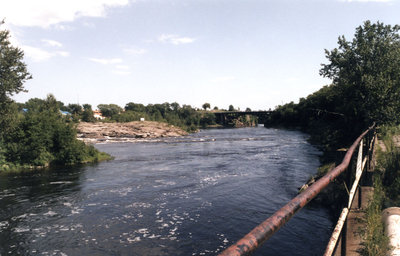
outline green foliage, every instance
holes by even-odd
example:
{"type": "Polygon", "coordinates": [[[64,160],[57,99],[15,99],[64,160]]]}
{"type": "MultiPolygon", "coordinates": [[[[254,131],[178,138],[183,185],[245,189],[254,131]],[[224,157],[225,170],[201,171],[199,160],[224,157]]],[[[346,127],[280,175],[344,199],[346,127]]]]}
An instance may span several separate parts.
{"type": "MultiPolygon", "coordinates": [[[[3,135],[7,133],[12,127],[15,121],[16,109],[10,97],[24,90],[24,82],[32,78],[27,69],[26,65],[23,61],[24,54],[22,50],[16,47],[12,46],[9,40],[10,34],[8,30],[0,30],[0,128],[0,142],[3,135]]],[[[0,26],[4,24],[4,22],[0,20],[0,26]]]]}
{"type": "Polygon", "coordinates": [[[59,106],[54,96],[49,95],[46,100],[32,99],[26,103],[27,112],[19,118],[18,123],[11,132],[4,136],[4,140],[0,152],[0,168],[9,163],[19,166],[47,166],[50,164],[69,165],[87,162],[91,160],[94,160],[100,156],[99,152],[91,146],[86,146],[83,142],[76,140],[76,133],[75,124],[62,117],[59,110],[59,106]]]}
{"type": "Polygon", "coordinates": [[[301,98],[298,104],[292,102],[282,106],[278,106],[272,114],[267,125],[281,125],[295,127],[301,127],[312,135],[312,139],[328,150],[334,150],[353,141],[359,134],[374,122],[381,124],[400,124],[400,115],[396,114],[400,112],[400,37],[398,33],[400,26],[385,25],[379,22],[374,24],[368,21],[357,28],[353,40],[348,42],[343,36],[338,40],[339,47],[325,53],[329,63],[322,65],[321,75],[332,79],[333,83],[320,89],[306,98],[301,98]]]}
{"type": "Polygon", "coordinates": [[[365,239],[364,245],[362,250],[361,255],[370,256],[376,256],[387,255],[389,248],[389,241],[388,237],[384,233],[384,227],[381,218],[382,207],[384,200],[385,196],[381,180],[379,175],[375,175],[374,190],[373,197],[366,210],[366,230],[364,235],[365,239]]]}
{"type": "MultiPolygon", "coordinates": [[[[146,119],[144,120],[151,121],[166,122],[172,125],[179,126],[187,131],[192,132],[197,130],[200,124],[201,117],[201,113],[194,108],[189,105],[185,105],[181,106],[176,102],[172,103],[154,104],[148,104],[147,106],[140,104],[131,102],[125,105],[125,111],[118,114],[114,114],[111,118],[112,121],[122,122],[139,121],[141,117],[146,119]]],[[[209,120],[203,120],[204,122],[213,123],[213,121],[209,120]]],[[[207,116],[210,117],[215,115],[212,114],[207,116]]]]}
{"type": "Polygon", "coordinates": [[[329,61],[329,64],[323,64],[320,74],[333,80],[333,84],[340,95],[340,101],[336,103],[336,108],[337,112],[344,113],[347,119],[360,122],[366,127],[375,121],[379,124],[394,123],[399,123],[400,99],[400,37],[398,33],[400,26],[395,26],[385,25],[379,22],[373,24],[369,21],[365,21],[363,25],[357,28],[354,37],[352,41],[347,41],[342,35],[338,41],[339,47],[329,51],[326,50],[326,56],[329,61]]]}
{"type": "Polygon", "coordinates": [[[6,153],[5,147],[1,141],[0,142],[0,170],[2,167],[3,166],[7,164],[6,159],[5,153],[6,153]]]}
{"type": "Polygon", "coordinates": [[[95,122],[96,120],[93,115],[93,113],[92,106],[89,104],[84,104],[83,107],[83,111],[81,117],[82,121],[87,122],[95,122]]]}
{"type": "Polygon", "coordinates": [[[211,107],[210,103],[204,103],[202,106],[203,109],[206,110],[209,108],[211,108],[211,107]]]}
{"type": "Polygon", "coordinates": [[[75,121],[79,121],[81,118],[83,113],[83,109],[81,105],[79,104],[68,104],[67,108],[69,113],[71,113],[73,118],[75,121]]]}
{"type": "Polygon", "coordinates": [[[256,126],[258,123],[258,117],[256,116],[249,115],[245,115],[243,116],[239,116],[238,120],[237,118],[238,124],[237,123],[236,127],[243,126],[256,126]]]}
{"type": "Polygon", "coordinates": [[[142,118],[145,118],[145,120],[151,120],[150,116],[146,113],[142,112],[137,112],[129,110],[124,112],[123,112],[118,115],[114,115],[112,119],[118,122],[124,122],[139,121],[141,117],[142,118]]]}
{"type": "Polygon", "coordinates": [[[333,169],[334,167],[335,169],[335,163],[333,162],[328,163],[324,164],[318,168],[316,177],[318,177],[318,178],[323,176],[333,169]]]}
{"type": "Polygon", "coordinates": [[[125,111],[143,112],[145,112],[145,108],[146,109],[144,105],[143,104],[139,104],[131,102],[129,103],[127,103],[125,107],[125,111]]]}
{"type": "Polygon", "coordinates": [[[236,111],[233,105],[229,105],[228,110],[229,111],[236,111]]]}
{"type": "Polygon", "coordinates": [[[216,118],[214,113],[210,112],[205,112],[207,113],[203,113],[201,117],[200,122],[201,127],[205,128],[206,127],[210,125],[215,125],[216,123],[216,118]]]}
{"type": "MultiPolygon", "coordinates": [[[[12,46],[9,40],[10,35],[9,31],[5,30],[0,30],[0,102],[3,102],[9,99],[9,97],[24,90],[23,83],[28,80],[31,79],[31,75],[27,72],[26,64],[22,61],[24,54],[22,50],[16,47],[12,46]]],[[[4,24],[4,21],[0,22],[0,26],[4,24]]]]}
{"type": "Polygon", "coordinates": [[[382,183],[383,183],[385,190],[387,199],[385,204],[388,206],[398,206],[400,203],[400,147],[396,146],[393,140],[399,136],[400,136],[400,126],[384,126],[380,128],[380,136],[385,146],[385,151],[380,151],[378,155],[378,163],[377,168],[383,175],[382,183]]]}
{"type": "Polygon", "coordinates": [[[74,115],[78,115],[78,116],[82,114],[83,110],[82,106],[79,104],[68,104],[67,108],[68,108],[70,113],[74,115]]]}
{"type": "Polygon", "coordinates": [[[394,206],[398,206],[400,202],[400,149],[394,141],[400,134],[400,126],[390,126],[387,125],[379,127],[378,132],[379,137],[385,147],[377,149],[377,162],[374,180],[374,193],[373,198],[366,212],[367,227],[365,237],[366,239],[362,255],[387,255],[387,251],[389,250],[388,238],[384,233],[384,228],[381,219],[381,213],[383,208],[394,206]]]}
{"type": "MultiPolygon", "coordinates": [[[[25,104],[17,104],[9,97],[24,90],[23,84],[32,77],[27,71],[26,64],[22,61],[24,53],[18,48],[12,46],[9,41],[9,32],[6,30],[0,30],[0,140],[0,171],[7,171],[23,167],[31,167],[46,166],[50,164],[75,164],[105,156],[99,153],[96,149],[87,146],[76,139],[76,130],[72,123],[62,117],[60,113],[60,108],[64,107],[63,103],[59,102],[50,94],[46,100],[37,99],[31,99],[25,104]],[[27,111],[21,111],[25,107],[27,111]]],[[[72,106],[77,116],[82,113],[78,109],[82,107],[78,106],[72,106]]],[[[5,22],[0,22],[0,26],[4,23],[5,22]]]]}
{"type": "Polygon", "coordinates": [[[97,106],[98,108],[101,112],[103,116],[111,118],[112,117],[122,112],[123,109],[117,105],[115,104],[101,104],[97,106]]]}

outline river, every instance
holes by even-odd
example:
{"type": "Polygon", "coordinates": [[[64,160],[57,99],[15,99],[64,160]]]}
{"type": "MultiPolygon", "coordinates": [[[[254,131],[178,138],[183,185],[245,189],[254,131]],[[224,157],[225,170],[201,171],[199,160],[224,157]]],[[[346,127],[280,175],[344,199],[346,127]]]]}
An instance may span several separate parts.
{"type": "MultiPolygon", "coordinates": [[[[15,174],[0,175],[0,255],[194,255],[215,255],[240,238],[295,196],[298,188],[315,172],[319,164],[319,151],[307,142],[307,136],[301,132],[259,127],[253,128],[205,130],[185,137],[162,139],[156,141],[133,143],[97,144],[97,148],[115,156],[115,160],[92,165],[15,174]]],[[[319,207],[306,207],[296,214],[290,221],[253,255],[322,255],[332,228],[329,211],[319,207]]]]}

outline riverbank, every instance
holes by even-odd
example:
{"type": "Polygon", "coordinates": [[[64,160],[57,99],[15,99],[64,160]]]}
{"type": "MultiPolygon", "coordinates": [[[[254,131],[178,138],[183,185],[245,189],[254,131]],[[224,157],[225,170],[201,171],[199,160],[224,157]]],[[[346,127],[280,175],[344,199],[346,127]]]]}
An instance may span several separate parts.
{"type": "Polygon", "coordinates": [[[182,129],[165,123],[150,121],[132,121],[134,122],[120,123],[111,123],[95,122],[97,123],[80,122],[77,127],[78,135],[77,134],[78,139],[90,144],[94,143],[111,142],[132,142],[165,137],[177,137],[187,135],[188,133],[182,129]]]}

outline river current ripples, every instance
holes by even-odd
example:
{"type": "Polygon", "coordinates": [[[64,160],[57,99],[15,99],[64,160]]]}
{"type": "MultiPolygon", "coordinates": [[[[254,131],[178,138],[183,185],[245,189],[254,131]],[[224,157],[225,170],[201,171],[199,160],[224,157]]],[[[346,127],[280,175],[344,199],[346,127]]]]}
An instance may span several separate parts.
{"type": "MultiPolygon", "coordinates": [[[[216,255],[240,238],[294,197],[298,189],[316,170],[319,164],[319,151],[307,142],[307,136],[299,132],[259,127],[254,128],[205,130],[188,136],[135,143],[97,144],[97,148],[114,156],[115,160],[87,166],[56,169],[0,176],[0,255],[200,255],[216,255]]],[[[296,214],[292,219],[253,255],[322,255],[333,225],[328,210],[316,207],[307,207],[296,214]]]]}

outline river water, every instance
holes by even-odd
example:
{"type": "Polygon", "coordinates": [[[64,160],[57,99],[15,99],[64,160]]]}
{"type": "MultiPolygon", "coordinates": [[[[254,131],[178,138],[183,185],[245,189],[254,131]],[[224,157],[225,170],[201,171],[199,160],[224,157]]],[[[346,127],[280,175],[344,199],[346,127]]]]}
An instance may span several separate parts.
{"type": "MultiPolygon", "coordinates": [[[[259,127],[254,128],[206,130],[185,137],[138,143],[100,144],[96,147],[115,156],[115,160],[87,166],[7,175],[0,175],[0,255],[205,255],[214,255],[236,241],[294,197],[299,187],[315,172],[319,164],[320,152],[306,141],[307,136],[299,132],[259,127]]],[[[322,255],[333,225],[328,210],[317,207],[306,207],[297,214],[253,255],[322,255]]]]}

